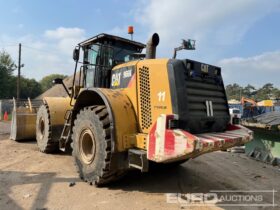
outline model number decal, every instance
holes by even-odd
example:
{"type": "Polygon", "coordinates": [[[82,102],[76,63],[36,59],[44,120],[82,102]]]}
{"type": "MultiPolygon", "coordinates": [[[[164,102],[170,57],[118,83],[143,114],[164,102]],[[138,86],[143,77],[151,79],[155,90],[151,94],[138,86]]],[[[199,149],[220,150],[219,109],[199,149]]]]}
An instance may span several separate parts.
{"type": "Polygon", "coordinates": [[[164,91],[162,91],[157,94],[158,98],[159,103],[160,102],[164,102],[165,100],[166,92],[164,91]]]}
{"type": "Polygon", "coordinates": [[[132,76],[132,74],[131,70],[127,70],[123,72],[123,78],[128,78],[132,76]]]}

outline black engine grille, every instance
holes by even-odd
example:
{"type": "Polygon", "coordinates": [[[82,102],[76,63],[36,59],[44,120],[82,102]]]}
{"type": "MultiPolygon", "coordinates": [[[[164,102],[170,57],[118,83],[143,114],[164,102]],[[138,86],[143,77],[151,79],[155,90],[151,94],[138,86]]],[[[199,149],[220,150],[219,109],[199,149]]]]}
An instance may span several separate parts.
{"type": "Polygon", "coordinates": [[[170,60],[168,66],[170,80],[171,94],[173,106],[173,110],[179,117],[179,128],[189,131],[193,133],[216,132],[225,130],[230,119],[228,109],[228,105],[224,86],[221,75],[221,69],[218,67],[190,60],[170,60]]]}
{"type": "Polygon", "coordinates": [[[205,116],[206,113],[207,115],[207,110],[206,103],[205,103],[207,100],[212,102],[213,112],[213,116],[223,116],[227,114],[228,110],[226,105],[227,101],[225,100],[225,96],[224,91],[222,87],[217,85],[204,83],[196,81],[187,80],[186,82],[187,90],[186,92],[188,96],[188,107],[191,115],[194,116],[205,116]]]}

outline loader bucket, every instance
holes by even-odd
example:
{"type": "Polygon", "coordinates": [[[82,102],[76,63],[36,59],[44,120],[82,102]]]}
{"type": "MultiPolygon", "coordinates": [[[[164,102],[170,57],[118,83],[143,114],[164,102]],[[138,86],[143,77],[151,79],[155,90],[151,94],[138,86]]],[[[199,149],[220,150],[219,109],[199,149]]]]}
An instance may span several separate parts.
{"type": "Polygon", "coordinates": [[[12,114],[11,130],[10,139],[18,141],[23,140],[36,139],[36,118],[37,110],[43,102],[41,101],[43,100],[32,100],[32,102],[29,98],[26,100],[17,100],[13,99],[14,103],[14,106],[12,114]]]}

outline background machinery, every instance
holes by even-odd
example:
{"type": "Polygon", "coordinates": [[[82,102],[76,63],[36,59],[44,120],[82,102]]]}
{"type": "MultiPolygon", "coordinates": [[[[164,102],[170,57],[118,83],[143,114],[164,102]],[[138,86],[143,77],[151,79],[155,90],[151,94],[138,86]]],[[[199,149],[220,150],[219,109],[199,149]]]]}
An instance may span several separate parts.
{"type": "Polygon", "coordinates": [[[240,109],[236,108],[229,108],[230,118],[230,123],[233,124],[240,124],[241,118],[241,113],[240,109]]]}
{"type": "MultiPolygon", "coordinates": [[[[156,47],[159,42],[159,34],[153,34],[147,45],[123,38],[106,34],[100,34],[78,44],[73,53],[73,57],[76,62],[72,90],[65,89],[70,97],[43,98],[43,104],[37,113],[36,132],[37,143],[42,152],[51,153],[59,150],[72,151],[81,178],[90,183],[97,185],[101,185],[116,179],[124,174],[129,168],[137,168],[144,172],[149,170],[149,161],[160,163],[180,163],[205,153],[220,150],[245,143],[252,139],[252,132],[242,126],[229,124],[230,118],[226,96],[220,68],[188,59],[156,59],[156,47]],[[140,53],[146,47],[146,55],[140,53]],[[83,51],[83,57],[79,59],[80,51],[83,51]],[[77,70],[80,63],[80,71],[77,70]]],[[[182,49],[194,49],[189,42],[183,41],[182,49]]],[[[56,79],[55,84],[63,84],[62,79],[56,79]]]]}

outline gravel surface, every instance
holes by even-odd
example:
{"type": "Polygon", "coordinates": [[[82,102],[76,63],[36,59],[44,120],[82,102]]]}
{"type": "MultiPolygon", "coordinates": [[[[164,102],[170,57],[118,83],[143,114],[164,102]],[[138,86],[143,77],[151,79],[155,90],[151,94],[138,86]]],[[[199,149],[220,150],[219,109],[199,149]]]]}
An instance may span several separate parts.
{"type": "Polygon", "coordinates": [[[10,121],[0,121],[0,139],[2,136],[2,139],[10,134],[10,128],[11,124],[10,126],[10,121]]]}

